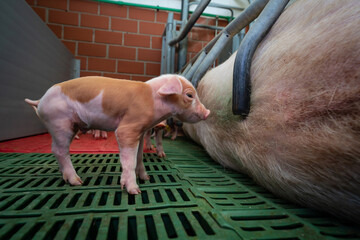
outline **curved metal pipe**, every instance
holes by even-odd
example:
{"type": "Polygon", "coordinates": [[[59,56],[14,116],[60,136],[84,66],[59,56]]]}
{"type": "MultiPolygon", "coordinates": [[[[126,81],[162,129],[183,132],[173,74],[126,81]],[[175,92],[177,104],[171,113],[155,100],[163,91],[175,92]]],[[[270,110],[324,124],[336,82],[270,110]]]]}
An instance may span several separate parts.
{"type": "Polygon", "coordinates": [[[225,45],[229,42],[234,35],[240,31],[254,20],[261,12],[264,8],[268,2],[268,0],[256,0],[247,8],[235,19],[227,25],[225,29],[218,34],[215,38],[206,45],[205,50],[209,52],[203,61],[199,68],[195,73],[193,77],[192,82],[196,88],[200,80],[205,74],[206,72],[213,63],[223,49],[225,45]]]}
{"type": "MultiPolygon", "coordinates": [[[[234,13],[233,9],[240,10],[238,11],[243,11],[244,9],[245,8],[231,7],[226,5],[214,3],[211,3],[207,6],[212,7],[225,9],[229,11],[230,11],[230,19],[232,19],[234,15],[234,13]]],[[[197,4],[199,4],[199,1],[197,1],[189,3],[189,6],[197,4]]]]}
{"type": "Polygon", "coordinates": [[[241,43],[236,56],[234,64],[233,81],[233,93],[232,110],[234,115],[241,115],[245,117],[250,113],[250,96],[251,92],[250,77],[250,70],[252,57],[258,45],[262,40],[273,25],[289,1],[290,0],[271,0],[266,6],[241,43]]]}
{"type": "Polygon", "coordinates": [[[182,27],[180,34],[175,38],[169,42],[169,45],[172,46],[177,43],[184,39],[195,23],[201,15],[202,14],[204,10],[210,2],[212,0],[202,0],[197,7],[184,27],[183,29],[182,27]]]}

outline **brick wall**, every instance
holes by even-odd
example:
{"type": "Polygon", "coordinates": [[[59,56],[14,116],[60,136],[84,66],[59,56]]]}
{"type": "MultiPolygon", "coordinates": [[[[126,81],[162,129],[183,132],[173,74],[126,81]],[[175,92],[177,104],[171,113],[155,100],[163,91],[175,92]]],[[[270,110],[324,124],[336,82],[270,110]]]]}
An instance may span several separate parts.
{"type": "MultiPolygon", "coordinates": [[[[87,0],[27,0],[28,3],[40,17],[76,57],[81,60],[81,76],[95,75],[144,81],[160,74],[161,50],[161,36],[164,30],[168,12],[135,7],[124,6],[87,0]]],[[[215,31],[206,29],[194,28],[189,37],[188,58],[192,57],[215,36],[215,31]]],[[[215,25],[215,19],[201,17],[197,23],[215,25]]],[[[222,26],[227,24],[225,20],[220,20],[218,24],[222,26]]],[[[175,18],[180,20],[180,14],[175,12],[175,18]]]]}

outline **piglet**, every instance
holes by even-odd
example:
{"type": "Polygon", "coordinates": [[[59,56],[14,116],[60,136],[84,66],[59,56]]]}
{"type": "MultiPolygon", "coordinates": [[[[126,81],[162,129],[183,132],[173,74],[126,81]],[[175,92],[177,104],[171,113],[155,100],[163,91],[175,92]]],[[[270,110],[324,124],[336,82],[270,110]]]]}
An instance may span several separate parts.
{"type": "MultiPolygon", "coordinates": [[[[166,126],[166,120],[164,120],[156,125],[153,129],[154,129],[154,135],[156,143],[156,152],[158,156],[159,157],[164,158],[162,157],[166,157],[162,144],[162,140],[163,130],[166,126]]],[[[144,135],[145,150],[153,150],[155,149],[151,142],[152,133],[152,129],[149,129],[144,135]]]]}
{"type": "Polygon", "coordinates": [[[27,103],[31,105],[52,136],[52,151],[58,162],[64,180],[72,185],[81,185],[82,181],[75,171],[70,158],[69,147],[72,140],[79,129],[84,132],[90,129],[98,129],[106,131],[115,131],[120,151],[120,161],[122,166],[121,183],[121,189],[125,186],[129,194],[137,194],[141,192],[136,182],[136,176],[143,180],[150,180],[142,161],[143,151],[143,137],[145,132],[170,116],[175,116],[184,122],[195,123],[206,119],[210,113],[200,101],[194,88],[188,80],[181,76],[168,74],[157,77],[145,82],[140,82],[93,76],[79,78],[56,84],[49,89],[42,98],[36,101],[25,99],[27,103]]]}

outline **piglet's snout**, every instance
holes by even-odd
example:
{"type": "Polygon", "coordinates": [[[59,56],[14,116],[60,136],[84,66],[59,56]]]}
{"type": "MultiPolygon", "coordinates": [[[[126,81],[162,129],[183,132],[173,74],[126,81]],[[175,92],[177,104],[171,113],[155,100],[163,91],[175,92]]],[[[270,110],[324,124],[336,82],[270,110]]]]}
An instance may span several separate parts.
{"type": "Polygon", "coordinates": [[[206,109],[205,108],[205,112],[203,116],[202,120],[206,120],[210,114],[210,110],[206,109]]]}
{"type": "Polygon", "coordinates": [[[201,102],[198,106],[197,112],[200,119],[202,120],[206,120],[210,114],[210,110],[206,109],[204,105],[201,102]]]}

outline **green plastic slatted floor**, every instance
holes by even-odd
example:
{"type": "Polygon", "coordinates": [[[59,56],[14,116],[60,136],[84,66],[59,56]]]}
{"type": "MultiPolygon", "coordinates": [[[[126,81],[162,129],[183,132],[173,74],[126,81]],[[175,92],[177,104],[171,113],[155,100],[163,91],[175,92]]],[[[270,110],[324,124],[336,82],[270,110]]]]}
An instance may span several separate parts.
{"type": "Polygon", "coordinates": [[[50,154],[39,154],[1,153],[0,159],[0,239],[162,239],[328,239],[360,239],[360,230],[340,223],[336,219],[309,209],[299,207],[276,197],[255,183],[245,175],[227,170],[213,161],[202,148],[184,138],[175,141],[165,140],[163,145],[168,158],[160,159],[154,154],[144,154],[144,162],[151,179],[147,182],[140,182],[141,195],[130,196],[119,187],[121,169],[117,154],[73,154],[72,159],[78,173],[84,181],[83,186],[73,187],[66,185],[61,179],[55,158],[50,154]]]}

